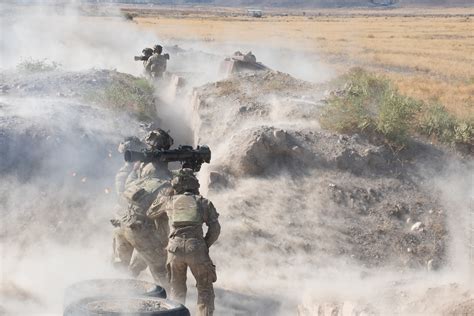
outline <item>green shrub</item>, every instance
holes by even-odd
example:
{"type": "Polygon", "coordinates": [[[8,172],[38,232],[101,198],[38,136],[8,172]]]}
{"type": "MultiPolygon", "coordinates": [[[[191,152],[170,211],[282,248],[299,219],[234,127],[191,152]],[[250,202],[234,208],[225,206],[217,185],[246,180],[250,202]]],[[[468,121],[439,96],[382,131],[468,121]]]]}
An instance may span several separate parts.
{"type": "Polygon", "coordinates": [[[388,90],[384,96],[380,105],[377,121],[376,129],[390,141],[394,142],[395,144],[402,145],[407,143],[408,138],[414,116],[421,108],[421,103],[411,98],[399,94],[393,90],[388,90]]]}
{"type": "Polygon", "coordinates": [[[33,73],[42,72],[52,71],[56,70],[61,67],[61,64],[57,63],[53,61],[49,61],[46,59],[41,60],[37,60],[30,58],[23,60],[17,65],[17,70],[23,72],[33,73]]]}
{"type": "Polygon", "coordinates": [[[474,130],[474,120],[459,120],[449,113],[447,111],[441,104],[427,106],[427,107],[420,120],[419,128],[419,132],[424,135],[434,138],[441,142],[453,144],[473,144],[474,130]]]}
{"type": "Polygon", "coordinates": [[[86,100],[94,102],[115,110],[126,111],[135,115],[139,119],[145,121],[156,120],[156,112],[153,93],[153,87],[145,78],[137,78],[130,76],[130,78],[122,78],[114,80],[103,88],[91,91],[86,97],[86,100]]]}
{"type": "Polygon", "coordinates": [[[427,107],[420,120],[419,130],[421,134],[428,136],[435,137],[443,142],[447,142],[453,139],[454,135],[454,129],[456,125],[456,121],[454,117],[448,113],[444,107],[440,104],[436,104],[427,107]]]}
{"type": "Polygon", "coordinates": [[[474,146],[474,120],[470,120],[472,121],[466,121],[458,122],[458,123],[454,128],[454,142],[460,144],[468,144],[472,146],[474,146]]]}
{"type": "Polygon", "coordinates": [[[360,68],[353,68],[336,82],[344,87],[328,99],[328,105],[323,112],[321,122],[324,127],[345,133],[359,133],[380,136],[387,142],[395,146],[405,146],[411,126],[410,122],[421,107],[421,103],[400,94],[387,78],[370,73],[360,68]]]}

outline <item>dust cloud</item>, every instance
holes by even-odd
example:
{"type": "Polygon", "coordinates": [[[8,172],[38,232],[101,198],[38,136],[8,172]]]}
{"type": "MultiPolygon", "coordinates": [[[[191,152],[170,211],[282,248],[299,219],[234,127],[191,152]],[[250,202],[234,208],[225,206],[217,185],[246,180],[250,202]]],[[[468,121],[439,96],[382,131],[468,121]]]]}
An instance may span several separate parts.
{"type": "MultiPolygon", "coordinates": [[[[332,204],[327,189],[333,182],[363,183],[367,180],[317,168],[289,170],[284,165],[269,167],[266,174],[235,177],[227,188],[213,188],[209,183],[209,173],[233,164],[227,158],[238,138],[253,128],[264,126],[301,133],[305,128],[317,133],[319,127],[315,118],[297,119],[292,115],[302,108],[321,105],[317,97],[299,101],[298,106],[290,106],[287,98],[272,94],[263,95],[264,103],[269,105],[268,116],[246,118],[245,124],[231,130],[232,104],[224,102],[204,121],[196,121],[193,89],[182,89],[175,97],[174,86],[164,87],[156,85],[156,97],[163,101],[157,108],[164,129],[169,129],[177,143],[210,144],[213,151],[213,166],[204,166],[200,174],[203,193],[213,201],[221,215],[222,236],[210,252],[218,268],[217,312],[224,315],[229,305],[243,313],[258,311],[264,315],[292,315],[299,304],[310,305],[316,302],[355,301],[389,311],[397,302],[394,298],[403,290],[414,294],[413,301],[423,296],[426,288],[452,282],[465,283],[468,268],[465,251],[467,216],[473,194],[472,167],[459,166],[426,181],[427,190],[437,190],[450,224],[449,258],[454,258],[438,274],[382,264],[374,268],[351,255],[357,252],[343,228],[348,226],[346,212],[332,204]],[[197,124],[208,125],[197,130],[197,124]]],[[[125,114],[121,116],[87,104],[50,97],[32,99],[0,97],[0,143],[1,147],[0,210],[2,221],[0,225],[2,309],[11,314],[61,314],[63,289],[74,282],[86,279],[122,276],[109,267],[112,227],[108,222],[117,207],[113,181],[115,173],[123,161],[115,147],[123,137],[140,134],[139,122],[125,114]]],[[[142,64],[132,60],[145,47],[160,43],[160,37],[118,17],[85,17],[71,4],[60,11],[45,9],[17,13],[2,11],[0,68],[12,70],[20,61],[30,58],[37,60],[46,59],[61,63],[64,70],[112,69],[136,75],[142,74],[142,64]]],[[[236,50],[253,52],[258,60],[274,69],[314,83],[321,83],[333,77],[335,73],[315,57],[301,52],[277,51],[261,46],[247,47],[230,43],[218,47],[216,43],[194,42],[163,43],[170,53],[169,70],[187,77],[189,87],[197,87],[223,78],[218,73],[218,63],[236,50]],[[184,51],[174,54],[170,51],[178,43],[184,51]]]]}
{"type": "Polygon", "coordinates": [[[112,69],[137,75],[141,74],[142,70],[132,58],[136,55],[140,55],[142,48],[155,45],[157,38],[152,33],[143,31],[134,24],[125,22],[118,11],[113,11],[113,7],[108,8],[110,15],[115,13],[116,17],[105,18],[98,16],[83,16],[77,6],[73,4],[58,8],[43,6],[25,6],[18,10],[12,11],[7,10],[9,5],[5,4],[0,6],[2,21],[2,27],[0,31],[1,45],[1,55],[0,68],[13,68],[21,61],[30,59],[39,60],[45,59],[59,63],[67,70],[82,70],[94,68],[105,69],[112,69]]]}

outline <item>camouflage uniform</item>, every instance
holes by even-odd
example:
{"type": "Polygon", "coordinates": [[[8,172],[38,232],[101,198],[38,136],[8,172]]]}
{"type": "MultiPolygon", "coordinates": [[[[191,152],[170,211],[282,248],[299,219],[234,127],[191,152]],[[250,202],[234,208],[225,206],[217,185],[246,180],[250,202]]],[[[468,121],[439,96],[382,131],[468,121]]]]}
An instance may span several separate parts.
{"type": "Polygon", "coordinates": [[[150,74],[151,77],[156,78],[162,78],[165,71],[166,71],[167,65],[167,60],[165,56],[160,54],[154,53],[148,60],[146,63],[145,67],[145,71],[150,74]]]}
{"type": "Polygon", "coordinates": [[[128,272],[134,277],[138,277],[141,272],[147,268],[147,264],[141,255],[136,251],[132,245],[127,239],[124,233],[124,229],[120,226],[114,229],[113,234],[113,250],[114,254],[113,263],[115,267],[128,272]]]}
{"type": "MultiPolygon", "coordinates": [[[[116,219],[111,220],[115,227],[116,227],[113,232],[113,263],[116,268],[129,272],[136,278],[141,272],[147,268],[147,265],[143,258],[135,251],[132,245],[125,238],[123,229],[120,224],[120,219],[124,216],[123,211],[127,206],[127,201],[122,195],[127,185],[130,181],[130,175],[136,173],[140,164],[126,162],[118,171],[115,178],[115,186],[116,192],[119,198],[119,211],[117,212],[116,219]]],[[[126,149],[139,150],[145,148],[145,144],[135,137],[128,137],[119,146],[118,151],[122,154],[126,149]]]]}
{"type": "Polygon", "coordinates": [[[171,232],[167,248],[168,252],[167,268],[169,275],[171,290],[170,298],[184,304],[186,297],[186,279],[187,267],[189,267],[196,280],[198,295],[198,316],[208,316],[213,315],[214,307],[214,295],[213,284],[217,279],[215,266],[209,256],[209,248],[217,239],[220,233],[220,225],[218,221],[218,214],[212,203],[195,192],[182,192],[173,196],[164,197],[154,202],[147,213],[150,218],[168,217],[171,232]],[[202,227],[204,223],[209,227],[205,237],[202,227]]]}
{"type": "MultiPolygon", "coordinates": [[[[138,180],[130,184],[125,191],[124,196],[129,200],[129,204],[126,214],[122,217],[121,222],[119,243],[115,245],[121,258],[126,260],[133,257],[130,249],[135,249],[149,267],[150,271],[156,282],[167,288],[166,265],[167,254],[165,249],[167,242],[167,234],[168,232],[166,223],[155,222],[146,216],[146,212],[149,207],[157,196],[166,196],[169,192],[170,186],[169,182],[170,174],[167,168],[166,164],[161,164],[149,163],[142,165],[139,172],[140,176],[138,180]]],[[[130,270],[138,269],[137,263],[130,265],[130,270]]]]}
{"type": "MultiPolygon", "coordinates": [[[[116,244],[114,245],[117,250],[120,260],[133,260],[133,249],[135,249],[149,268],[152,275],[156,282],[167,289],[168,281],[166,275],[166,262],[167,254],[166,249],[168,230],[167,222],[161,222],[152,220],[146,216],[146,212],[154,200],[159,196],[164,196],[170,193],[170,185],[171,173],[168,169],[167,163],[157,162],[151,163],[141,163],[139,168],[130,174],[127,180],[128,182],[123,195],[127,200],[128,204],[127,210],[120,220],[120,230],[117,234],[116,244]]],[[[171,137],[165,132],[159,129],[149,133],[146,139],[147,144],[153,148],[162,149],[167,149],[172,145],[173,141],[171,137]]],[[[144,266],[132,261],[130,268],[131,272],[144,266]]]]}

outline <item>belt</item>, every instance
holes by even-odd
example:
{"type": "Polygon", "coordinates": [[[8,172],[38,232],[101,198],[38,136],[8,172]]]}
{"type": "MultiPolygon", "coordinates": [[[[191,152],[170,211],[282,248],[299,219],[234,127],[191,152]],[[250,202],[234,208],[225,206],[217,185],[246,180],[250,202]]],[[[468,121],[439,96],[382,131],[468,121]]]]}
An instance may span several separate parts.
{"type": "Polygon", "coordinates": [[[205,237],[198,235],[200,234],[192,233],[177,233],[179,234],[174,234],[170,235],[170,238],[174,238],[189,239],[193,238],[196,239],[202,239],[205,237]]]}

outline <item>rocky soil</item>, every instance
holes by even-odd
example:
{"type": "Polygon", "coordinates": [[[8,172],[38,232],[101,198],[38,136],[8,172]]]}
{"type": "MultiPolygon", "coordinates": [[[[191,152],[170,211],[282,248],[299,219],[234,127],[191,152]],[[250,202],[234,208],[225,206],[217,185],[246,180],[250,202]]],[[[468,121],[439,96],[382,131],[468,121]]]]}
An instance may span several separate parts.
{"type": "MultiPolygon", "coordinates": [[[[409,150],[401,153],[392,152],[388,147],[374,145],[359,135],[338,135],[320,129],[317,120],[324,104],[322,87],[298,80],[280,72],[263,72],[255,74],[242,74],[226,80],[202,86],[194,90],[194,128],[197,142],[210,144],[215,158],[209,170],[209,195],[218,207],[225,227],[221,241],[213,251],[224,274],[237,271],[260,285],[261,290],[283,280],[292,280],[297,284],[288,288],[284,295],[299,296],[308,283],[321,282],[323,271],[339,265],[357,266],[360,274],[356,279],[370,284],[380,271],[402,271],[407,274],[416,271],[435,271],[447,265],[450,239],[448,215],[451,211],[431,184],[432,180],[443,173],[448,161],[462,159],[448,152],[420,142],[414,142],[409,150]],[[237,255],[246,258],[235,263],[230,259],[237,255]]],[[[352,308],[353,313],[369,310],[377,314],[382,306],[368,308],[366,304],[352,308]]],[[[323,315],[327,309],[323,308],[318,313],[303,306],[300,315],[323,315]]],[[[472,161],[464,161],[466,170],[472,171],[472,161]]],[[[332,314],[342,313],[342,307],[332,314]]]]}
{"type": "MultiPolygon", "coordinates": [[[[374,145],[360,135],[339,135],[320,129],[318,121],[326,87],[299,80],[280,72],[269,71],[253,74],[241,74],[194,88],[187,110],[193,114],[189,128],[193,131],[195,144],[209,144],[213,153],[212,163],[200,172],[202,192],[212,200],[218,209],[223,228],[221,238],[210,250],[218,269],[217,314],[258,315],[350,315],[383,314],[387,312],[455,315],[472,309],[472,295],[463,284],[448,286],[435,278],[452,265],[451,250],[457,233],[467,228],[464,216],[464,193],[472,167],[472,160],[463,160],[452,153],[417,141],[406,152],[396,153],[387,147],[374,145]],[[458,174],[462,176],[451,183],[460,205],[446,203],[440,178],[458,174]],[[455,213],[459,216],[454,234],[451,219],[455,213]]],[[[111,84],[131,82],[131,76],[113,71],[96,70],[81,72],[57,71],[27,74],[5,72],[0,74],[0,155],[0,207],[3,225],[0,243],[8,246],[6,272],[18,285],[4,279],[8,302],[2,307],[7,315],[18,292],[37,308],[44,303],[42,295],[19,277],[20,270],[12,263],[34,261],[31,254],[54,241],[88,255],[88,264],[107,267],[105,255],[100,261],[89,252],[94,248],[107,253],[112,226],[107,222],[114,210],[113,177],[123,160],[114,148],[123,136],[142,133],[135,115],[86,102],[84,97],[92,90],[100,90],[111,84]],[[28,255],[18,249],[28,249],[28,255]]],[[[53,254],[64,260],[75,255],[53,254]]],[[[76,274],[87,266],[80,263],[76,274]]],[[[57,278],[70,279],[69,273],[57,278]]]]}

